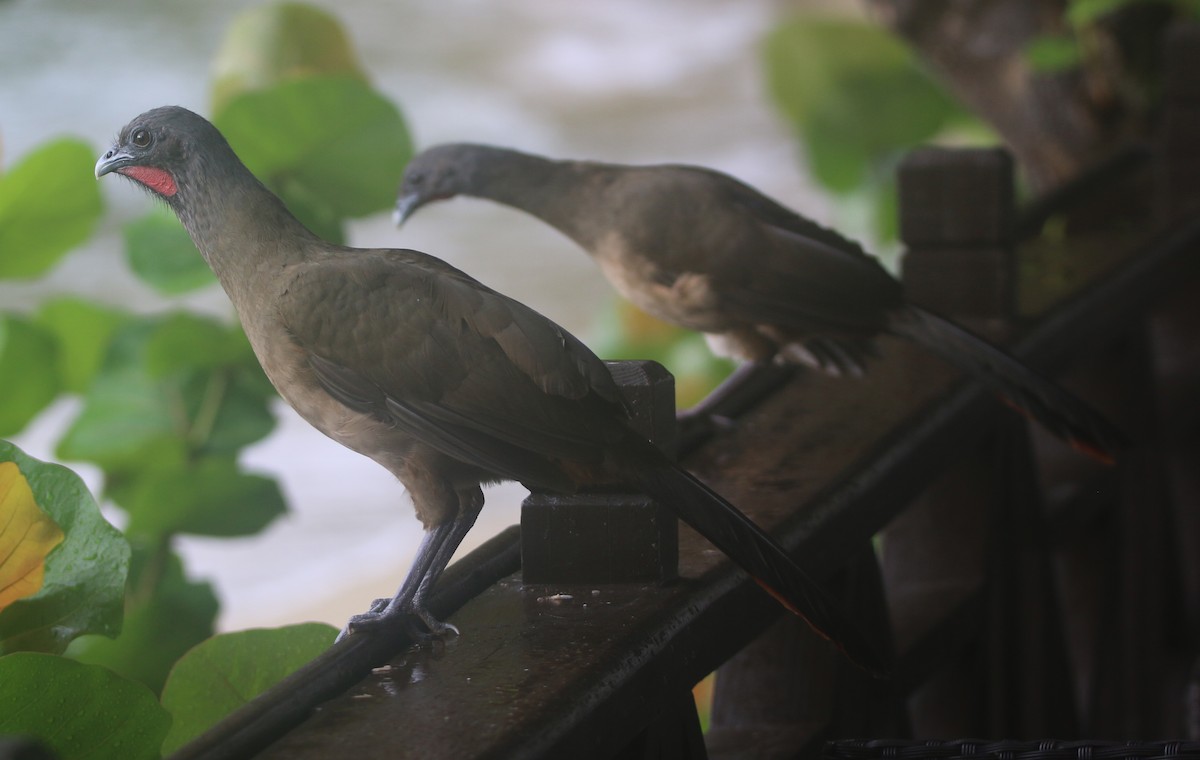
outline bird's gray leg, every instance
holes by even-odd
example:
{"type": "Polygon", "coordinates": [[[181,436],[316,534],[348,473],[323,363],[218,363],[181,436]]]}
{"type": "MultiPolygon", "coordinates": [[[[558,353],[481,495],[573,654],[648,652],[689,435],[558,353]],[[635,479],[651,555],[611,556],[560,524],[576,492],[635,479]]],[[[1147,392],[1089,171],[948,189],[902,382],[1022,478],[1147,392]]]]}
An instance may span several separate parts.
{"type": "Polygon", "coordinates": [[[393,598],[375,599],[367,612],[352,616],[337,638],[339,641],[352,633],[381,625],[405,613],[395,613],[396,609],[404,606],[406,600],[410,600],[415,596],[421,580],[428,571],[437,552],[437,547],[443,544],[452,531],[453,520],[433,527],[424,533],[413,562],[402,584],[393,598]]]}
{"type": "Polygon", "coordinates": [[[680,411],[677,415],[681,445],[690,438],[705,436],[713,430],[731,426],[733,418],[788,381],[796,371],[796,366],[766,360],[745,362],[739,366],[707,396],[691,408],[680,411]]]}
{"type": "Polygon", "coordinates": [[[460,508],[456,518],[451,524],[451,531],[436,549],[433,557],[424,575],[420,580],[413,596],[410,612],[423,622],[433,636],[448,632],[459,633],[458,629],[451,624],[439,621],[427,609],[427,599],[435,584],[467,534],[475,523],[485,501],[481,489],[477,486],[472,489],[465,489],[459,492],[460,508]]]}
{"type": "Polygon", "coordinates": [[[483,492],[477,487],[458,491],[458,511],[453,519],[434,526],[428,530],[423,538],[408,574],[395,596],[390,599],[375,600],[368,612],[352,617],[339,639],[357,631],[388,624],[399,619],[418,619],[426,626],[426,630],[409,628],[414,638],[423,639],[459,632],[454,626],[437,620],[427,608],[428,594],[469,530],[474,524],[483,506],[483,492]]]}

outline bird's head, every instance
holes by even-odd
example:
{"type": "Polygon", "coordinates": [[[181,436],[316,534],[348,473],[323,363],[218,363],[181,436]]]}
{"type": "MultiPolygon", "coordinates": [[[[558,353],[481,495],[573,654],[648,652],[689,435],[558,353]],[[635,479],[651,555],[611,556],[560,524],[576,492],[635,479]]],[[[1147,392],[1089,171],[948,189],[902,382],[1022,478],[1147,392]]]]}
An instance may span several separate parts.
{"type": "Polygon", "coordinates": [[[194,173],[197,162],[203,161],[204,152],[198,149],[205,144],[227,145],[215,127],[204,118],[186,109],[175,106],[167,106],[145,112],[128,123],[120,132],[113,146],[100,157],[94,170],[97,178],[112,172],[121,174],[137,182],[158,196],[170,202],[174,201],[187,177],[194,173]]]}
{"type": "Polygon", "coordinates": [[[451,198],[461,193],[470,191],[478,155],[486,147],[467,144],[444,144],[427,149],[411,159],[406,167],[401,181],[393,217],[396,225],[400,226],[417,210],[428,203],[451,198]]]}

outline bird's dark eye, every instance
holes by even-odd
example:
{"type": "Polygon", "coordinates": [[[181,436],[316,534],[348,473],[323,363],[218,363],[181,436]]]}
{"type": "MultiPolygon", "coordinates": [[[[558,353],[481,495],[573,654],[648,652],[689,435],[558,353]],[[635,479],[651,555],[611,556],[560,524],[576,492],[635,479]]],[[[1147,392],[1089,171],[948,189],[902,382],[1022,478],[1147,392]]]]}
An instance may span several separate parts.
{"type": "Polygon", "coordinates": [[[143,148],[148,146],[151,141],[151,134],[146,128],[137,128],[132,134],[130,140],[134,146],[143,148]]]}

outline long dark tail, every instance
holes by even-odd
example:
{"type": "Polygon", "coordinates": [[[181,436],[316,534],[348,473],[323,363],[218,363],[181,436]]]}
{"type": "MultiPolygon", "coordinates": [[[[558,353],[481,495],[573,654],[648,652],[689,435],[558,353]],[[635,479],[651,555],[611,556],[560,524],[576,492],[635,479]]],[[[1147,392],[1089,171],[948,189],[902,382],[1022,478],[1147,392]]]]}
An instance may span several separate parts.
{"type": "Polygon", "coordinates": [[[1058,385],[1039,375],[999,348],[967,330],[941,317],[914,306],[909,306],[894,313],[889,324],[890,331],[916,341],[963,371],[971,374],[1000,394],[1013,406],[1080,451],[1107,464],[1113,463],[1119,450],[1126,445],[1126,437],[1095,410],[1058,385]]]}
{"type": "Polygon", "coordinates": [[[639,468],[636,484],[645,492],[670,509],[728,556],[786,608],[801,617],[819,634],[834,643],[852,662],[880,677],[887,669],[877,651],[839,610],[835,602],[796,564],[782,547],[738,509],[687,472],[664,460],[659,466],[639,468]]]}

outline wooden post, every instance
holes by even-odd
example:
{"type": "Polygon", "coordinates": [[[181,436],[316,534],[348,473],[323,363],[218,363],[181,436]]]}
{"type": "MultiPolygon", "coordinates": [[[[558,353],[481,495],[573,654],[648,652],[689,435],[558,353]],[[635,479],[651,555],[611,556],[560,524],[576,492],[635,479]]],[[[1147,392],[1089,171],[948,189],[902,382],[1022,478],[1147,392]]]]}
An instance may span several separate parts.
{"type": "MultiPolygon", "coordinates": [[[[1018,735],[1071,730],[1073,708],[1049,560],[1040,544],[1028,542],[1041,531],[1041,508],[1026,432],[1021,422],[997,405],[995,422],[979,447],[968,451],[884,532],[883,569],[900,651],[921,645],[924,631],[979,598],[988,617],[979,622],[979,639],[965,651],[945,653],[944,667],[915,690],[909,703],[915,736],[1018,735]]],[[[1011,232],[1014,215],[1012,159],[1003,150],[925,148],[913,152],[900,167],[900,228],[907,250],[903,265],[906,294],[911,301],[955,320],[995,340],[1007,337],[1014,327],[1016,271],[1011,232]]]]}
{"type": "MultiPolygon", "coordinates": [[[[1200,475],[1195,464],[1200,460],[1200,413],[1192,401],[1200,384],[1200,358],[1195,349],[1195,336],[1200,333],[1200,310],[1197,306],[1197,282],[1183,284],[1151,313],[1149,327],[1156,383],[1157,414],[1171,493],[1171,525],[1180,566],[1179,584],[1187,637],[1193,646],[1200,646],[1200,475]]],[[[1181,24],[1170,31],[1167,48],[1167,80],[1164,125],[1158,160],[1159,195],[1164,219],[1180,218],[1190,210],[1194,215],[1200,205],[1200,23],[1181,24]]],[[[1195,725],[1200,729],[1200,705],[1196,705],[1195,725]]],[[[1200,671],[1190,677],[1194,684],[1200,682],[1200,671]]]]}
{"type": "MultiPolygon", "coordinates": [[[[800,618],[786,615],[717,670],[710,728],[707,738],[710,753],[715,757],[782,757],[813,756],[824,739],[849,736],[895,736],[909,733],[903,707],[892,681],[873,678],[849,662],[800,618]]],[[[877,559],[871,543],[865,543],[835,580],[825,587],[863,632],[873,634],[882,648],[890,648],[889,623],[877,559]]]]}
{"type": "MultiPolygon", "coordinates": [[[[1012,251],[1008,234],[1013,216],[1011,159],[1003,151],[924,148],[911,152],[899,169],[900,235],[906,247],[902,270],[906,294],[911,301],[996,336],[1008,333],[1015,301],[1012,251]]],[[[883,532],[883,573],[900,655],[919,645],[925,632],[983,590],[987,571],[986,550],[994,507],[986,488],[989,466],[978,451],[956,462],[883,532]]],[[[980,717],[984,709],[983,664],[979,645],[964,652],[944,652],[942,666],[914,690],[909,702],[915,737],[975,735],[981,731],[980,717]]]]}
{"type": "Polygon", "coordinates": [[[1200,210],[1200,143],[1197,138],[1200,133],[1200,57],[1200,24],[1189,23],[1175,25],[1167,34],[1164,105],[1156,169],[1156,180],[1161,219],[1164,223],[1200,210]]]}
{"type": "MultiPolygon", "coordinates": [[[[570,495],[533,492],[522,503],[522,573],[525,584],[662,583],[676,578],[678,570],[678,522],[673,513],[643,494],[595,490],[570,495]]],[[[674,378],[658,363],[647,361],[608,362],[609,368],[625,396],[635,427],[669,455],[673,455],[675,445],[674,378]]]]}
{"type": "MultiPolygon", "coordinates": [[[[1182,684],[1200,682],[1195,666],[1200,637],[1200,480],[1195,469],[1200,446],[1200,417],[1194,401],[1200,382],[1200,363],[1195,350],[1195,335],[1200,326],[1199,283],[1193,276],[1156,300],[1143,322],[1130,325],[1126,335],[1115,336],[1108,351],[1092,360],[1094,382],[1118,399],[1113,406],[1125,413],[1118,421],[1136,442],[1122,457],[1117,473],[1119,498],[1108,518],[1109,538],[1099,571],[1107,573],[1091,696],[1094,735],[1127,738],[1182,735],[1189,729],[1182,684]]],[[[1200,24],[1176,25],[1167,35],[1164,103],[1155,159],[1157,219],[1165,227],[1180,225],[1200,215],[1200,34],[1200,24]]]]}
{"type": "Polygon", "coordinates": [[[614,756],[612,760],[703,760],[708,757],[695,701],[691,693],[685,691],[663,706],[657,719],[626,747],[614,756]]]}
{"type": "MultiPolygon", "coordinates": [[[[1089,502],[1062,516],[1064,544],[1060,550],[1061,585],[1073,594],[1067,618],[1074,660],[1078,668],[1084,734],[1100,738],[1127,739],[1186,734],[1181,684],[1195,679],[1194,658],[1200,635],[1200,480],[1196,473],[1200,423],[1194,400],[1200,376],[1193,339],[1200,327],[1196,279],[1183,279],[1156,300],[1142,320],[1130,322],[1108,338],[1101,351],[1092,352],[1071,372],[1072,387],[1100,405],[1135,443],[1121,454],[1117,467],[1077,489],[1089,502]]],[[[1200,211],[1200,25],[1176,25],[1167,33],[1164,99],[1154,155],[1154,219],[1163,228],[1183,225],[1200,211]]]]}

